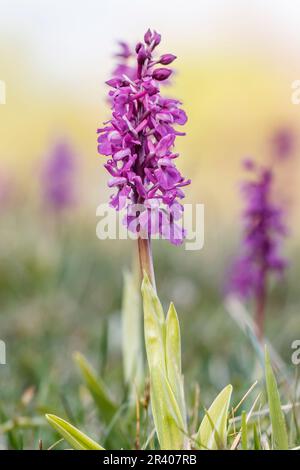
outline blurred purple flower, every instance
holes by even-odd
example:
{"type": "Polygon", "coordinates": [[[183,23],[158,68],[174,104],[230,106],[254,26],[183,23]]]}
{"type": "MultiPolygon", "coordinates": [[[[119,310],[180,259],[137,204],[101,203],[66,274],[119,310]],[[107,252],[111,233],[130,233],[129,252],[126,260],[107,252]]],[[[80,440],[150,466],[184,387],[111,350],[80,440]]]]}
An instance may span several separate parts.
{"type": "Polygon", "coordinates": [[[182,216],[183,207],[178,201],[185,196],[181,188],[191,183],[181,175],[174,162],[178,155],[173,149],[176,136],[185,134],[177,131],[173,126],[186,124],[187,117],[178,100],[163,97],[160,93],[160,84],[165,82],[172,73],[171,69],[158,66],[172,63],[176,57],[171,54],[165,54],[156,60],[152,54],[162,38],[158,33],[148,30],[144,37],[144,43],[138,43],[133,53],[126,44],[122,43],[122,52],[117,56],[122,59],[113,76],[107,83],[110,87],[109,98],[112,105],[112,118],[106,123],[104,128],[98,129],[98,150],[100,154],[113,157],[104,165],[111,176],[108,186],[118,190],[111,198],[111,204],[116,210],[127,209],[127,216],[125,222],[132,232],[144,232],[150,236],[158,233],[176,244],[181,243],[185,232],[174,222],[182,216]],[[135,203],[143,206],[139,214],[131,212],[135,203]],[[135,61],[134,66],[128,64],[128,59],[134,57],[135,61]]]}
{"type": "Polygon", "coordinates": [[[285,258],[281,255],[281,251],[283,238],[287,235],[287,231],[284,221],[284,213],[282,209],[272,202],[272,191],[273,175],[270,170],[257,165],[251,160],[245,162],[245,169],[253,173],[254,179],[243,183],[242,190],[246,205],[243,214],[243,239],[240,256],[235,261],[232,267],[229,287],[229,291],[234,292],[244,299],[253,296],[257,299],[265,297],[267,279],[270,274],[276,274],[281,275],[287,265],[285,258]]]}
{"type": "Polygon", "coordinates": [[[285,159],[291,156],[294,150],[295,146],[295,136],[291,129],[287,128],[281,128],[276,131],[271,140],[272,153],[276,158],[281,159],[285,159]]]}
{"type": "Polygon", "coordinates": [[[75,190],[76,162],[76,158],[70,146],[64,141],[60,141],[55,144],[44,163],[41,180],[42,188],[44,195],[44,200],[47,206],[56,211],[60,211],[72,206],[76,203],[75,190]]]}

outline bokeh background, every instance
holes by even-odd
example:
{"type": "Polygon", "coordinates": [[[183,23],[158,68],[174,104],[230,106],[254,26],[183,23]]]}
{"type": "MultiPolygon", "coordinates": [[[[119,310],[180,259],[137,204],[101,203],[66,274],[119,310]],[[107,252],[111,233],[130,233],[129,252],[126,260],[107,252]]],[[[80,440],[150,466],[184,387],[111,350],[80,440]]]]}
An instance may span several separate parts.
{"type": "MultiPolygon", "coordinates": [[[[298,278],[300,273],[299,242],[300,165],[299,161],[300,107],[291,103],[292,82],[300,78],[300,4],[292,0],[188,0],[184,2],[177,0],[111,0],[106,2],[97,0],[0,0],[0,79],[6,82],[6,105],[0,105],[0,337],[7,345],[7,366],[0,366],[1,420],[20,414],[41,414],[46,410],[71,416],[78,423],[83,415],[78,378],[72,362],[72,351],[79,350],[88,356],[117,395],[122,376],[120,315],[123,269],[131,266],[136,247],[129,241],[99,241],[96,237],[96,207],[108,198],[103,158],[96,153],[96,130],[109,116],[104,82],[113,70],[117,41],[124,39],[133,44],[142,37],[148,26],[157,30],[163,35],[160,51],[175,53],[177,74],[167,94],[181,99],[190,119],[186,126],[187,137],[179,139],[180,165],[185,175],[192,178],[185,202],[205,203],[205,247],[199,253],[170,246],[165,240],[153,243],[160,298],[166,306],[171,299],[176,303],[182,325],[184,366],[188,391],[192,394],[195,381],[200,383],[203,400],[230,381],[235,385],[237,399],[249,386],[249,365],[255,361],[252,348],[226,312],[223,303],[223,288],[227,270],[239,243],[241,201],[238,182],[243,178],[241,158],[251,156],[268,163],[277,151],[276,142],[283,137],[288,143],[288,156],[278,163],[276,196],[286,208],[290,235],[284,249],[291,262],[286,278],[273,286],[268,310],[267,333],[286,361],[290,362],[291,342],[300,335],[298,278]],[[62,210],[59,185],[53,189],[57,204],[49,207],[49,179],[57,174],[72,187],[62,210]],[[54,160],[58,152],[63,159],[54,160]]],[[[33,432],[25,441],[25,445],[36,445],[38,435],[33,432]]],[[[45,439],[52,440],[45,429],[45,439]]]]}

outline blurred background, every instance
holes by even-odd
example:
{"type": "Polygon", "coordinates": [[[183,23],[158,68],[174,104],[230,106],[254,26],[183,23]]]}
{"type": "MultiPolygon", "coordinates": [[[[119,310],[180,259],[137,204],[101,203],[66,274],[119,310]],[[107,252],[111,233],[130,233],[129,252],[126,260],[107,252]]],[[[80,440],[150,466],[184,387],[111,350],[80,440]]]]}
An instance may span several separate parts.
{"type": "MultiPolygon", "coordinates": [[[[117,395],[122,376],[120,315],[123,269],[131,266],[136,247],[129,241],[99,241],[96,237],[96,207],[107,200],[105,158],[97,155],[96,130],[109,116],[104,83],[113,68],[118,39],[135,44],[150,26],[162,34],[161,52],[171,52],[177,55],[175,80],[165,92],[182,100],[189,118],[186,128],[187,136],[178,140],[179,162],[185,176],[193,178],[185,201],[205,204],[205,247],[199,253],[171,246],[165,241],[154,241],[155,265],[160,296],[165,306],[172,299],[176,304],[182,327],[183,357],[187,388],[192,393],[195,382],[200,382],[203,400],[231,381],[236,388],[236,399],[249,388],[248,368],[254,361],[252,348],[226,312],[223,303],[223,288],[227,269],[238,247],[241,231],[239,215],[241,210],[239,183],[244,176],[240,159],[250,156],[266,163],[278,155],[277,199],[286,207],[290,236],[284,248],[291,264],[284,279],[273,287],[267,322],[267,334],[286,361],[290,362],[291,342],[300,335],[298,278],[300,273],[299,232],[299,207],[300,201],[299,162],[300,107],[291,103],[292,82],[300,78],[300,4],[292,0],[189,0],[185,2],[174,0],[111,0],[105,3],[94,0],[0,0],[0,79],[6,83],[6,104],[0,105],[0,338],[7,343],[7,366],[0,366],[0,394],[2,419],[26,412],[41,413],[48,410],[80,420],[78,380],[72,361],[72,351],[79,350],[88,356],[117,395]]],[[[36,445],[37,435],[27,438],[27,445],[36,445]]]]}

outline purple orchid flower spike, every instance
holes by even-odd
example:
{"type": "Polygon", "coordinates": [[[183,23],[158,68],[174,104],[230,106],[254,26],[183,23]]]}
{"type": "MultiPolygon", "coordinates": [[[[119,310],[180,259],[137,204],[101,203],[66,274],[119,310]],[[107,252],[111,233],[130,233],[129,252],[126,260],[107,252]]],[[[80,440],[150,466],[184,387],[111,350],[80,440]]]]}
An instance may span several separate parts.
{"type": "Polygon", "coordinates": [[[41,183],[44,195],[45,204],[52,210],[58,212],[73,206],[76,202],[75,180],[76,166],[75,156],[68,144],[64,141],[60,141],[56,143],[45,161],[42,173],[41,183]]]}
{"type": "Polygon", "coordinates": [[[155,50],[162,38],[157,32],[148,30],[144,37],[144,42],[139,42],[133,51],[125,43],[121,43],[121,52],[117,57],[122,60],[114,72],[113,77],[106,83],[110,86],[109,97],[112,109],[112,117],[103,128],[98,129],[98,150],[100,154],[110,157],[105,166],[111,177],[107,185],[116,190],[111,198],[110,205],[117,210],[126,209],[125,223],[130,230],[138,234],[140,238],[149,239],[154,235],[158,234],[176,244],[181,243],[185,234],[178,222],[178,214],[182,215],[183,208],[179,201],[184,197],[183,187],[190,184],[190,180],[185,179],[175,165],[175,160],[179,155],[173,151],[176,137],[183,134],[174,128],[185,124],[188,118],[180,106],[181,104],[177,99],[162,97],[160,88],[171,76],[172,70],[165,66],[170,64],[177,58],[172,54],[164,54],[155,59],[154,54],[155,50]],[[137,203],[140,208],[137,212],[132,209],[137,203]],[[129,64],[130,58],[134,63],[129,64]]]}
{"type": "Polygon", "coordinates": [[[253,178],[242,185],[242,192],[245,202],[245,208],[242,215],[243,219],[243,238],[240,256],[234,261],[231,272],[229,291],[238,295],[243,299],[254,298],[256,303],[256,323],[258,338],[262,338],[268,279],[270,275],[275,274],[281,277],[288,263],[281,253],[283,239],[288,234],[284,221],[284,211],[272,201],[273,174],[271,170],[257,165],[252,160],[248,160],[243,163],[246,170],[253,174],[253,178]]]}

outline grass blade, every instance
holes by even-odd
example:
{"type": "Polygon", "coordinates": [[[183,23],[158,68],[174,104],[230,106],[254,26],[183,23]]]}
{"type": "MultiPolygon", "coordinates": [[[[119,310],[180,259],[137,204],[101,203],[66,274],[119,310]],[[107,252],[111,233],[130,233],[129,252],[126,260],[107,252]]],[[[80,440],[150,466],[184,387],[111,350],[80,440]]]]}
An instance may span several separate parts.
{"type": "Polygon", "coordinates": [[[256,423],[253,423],[253,436],[254,446],[254,450],[261,450],[261,446],[260,439],[256,423]]]}
{"type": "MultiPolygon", "coordinates": [[[[246,424],[248,425],[249,422],[256,406],[260,398],[260,393],[256,398],[251,408],[246,417],[246,424]]],[[[238,434],[236,436],[230,448],[230,450],[236,450],[240,442],[241,438],[241,429],[238,434]]]]}
{"type": "Polygon", "coordinates": [[[272,436],[273,446],[275,449],[286,450],[288,449],[288,438],[285,419],[281,406],[280,397],[275,376],[271,365],[270,356],[268,351],[266,347],[265,352],[265,372],[268,401],[269,405],[271,422],[272,426],[272,436]]]}
{"type": "Polygon", "coordinates": [[[50,425],[71,445],[71,447],[77,450],[104,450],[100,445],[80,431],[72,425],[66,421],[59,417],[51,414],[47,414],[46,418],[50,425]]]}
{"type": "Polygon", "coordinates": [[[241,431],[241,445],[243,450],[248,450],[248,439],[247,420],[247,416],[246,411],[244,411],[242,412],[241,431]]]}
{"type": "Polygon", "coordinates": [[[195,440],[199,449],[210,449],[212,450],[226,447],[227,437],[227,425],[228,413],[232,392],[232,385],[227,385],[216,398],[207,412],[200,425],[198,432],[195,437],[195,440]]]}
{"type": "Polygon", "coordinates": [[[101,379],[97,376],[93,368],[88,362],[83,355],[78,352],[74,354],[74,359],[77,364],[84,379],[87,387],[93,398],[96,404],[99,411],[100,416],[104,419],[106,423],[110,422],[117,410],[117,405],[113,402],[109,396],[109,393],[101,379]]]}

